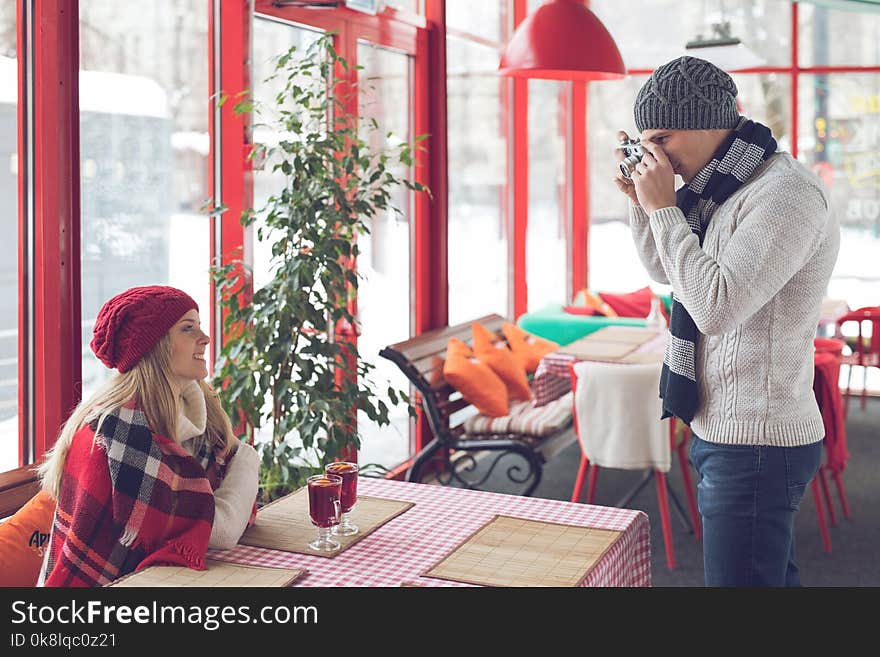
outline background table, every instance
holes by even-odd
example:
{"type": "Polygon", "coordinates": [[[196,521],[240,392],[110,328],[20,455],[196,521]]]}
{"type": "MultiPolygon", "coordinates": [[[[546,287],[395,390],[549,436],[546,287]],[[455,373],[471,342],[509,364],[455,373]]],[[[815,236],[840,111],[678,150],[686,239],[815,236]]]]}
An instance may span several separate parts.
{"type": "MultiPolygon", "coordinates": [[[[542,358],[537,367],[533,381],[533,389],[536,406],[542,406],[562,396],[571,390],[571,377],[569,368],[571,364],[578,360],[575,356],[554,351],[542,358]]],[[[657,336],[641,345],[634,351],[637,353],[650,353],[663,354],[665,350],[668,332],[664,330],[658,332],[657,336]]],[[[634,327],[635,330],[644,331],[644,327],[634,327]]],[[[623,326],[617,328],[623,331],[623,326]]],[[[626,366],[625,362],[620,365],[626,366]]]]}
{"type": "Polygon", "coordinates": [[[536,520],[621,531],[620,538],[599,561],[584,581],[582,586],[649,586],[651,582],[650,563],[650,533],[647,515],[639,511],[429,485],[361,477],[358,483],[360,495],[415,502],[414,506],[333,558],[286,552],[242,545],[227,551],[209,550],[208,556],[215,559],[260,566],[306,567],[310,572],[295,582],[294,586],[317,587],[342,586],[361,586],[398,587],[404,581],[428,586],[470,586],[467,584],[419,576],[441,560],[480,527],[498,514],[536,520]]]}

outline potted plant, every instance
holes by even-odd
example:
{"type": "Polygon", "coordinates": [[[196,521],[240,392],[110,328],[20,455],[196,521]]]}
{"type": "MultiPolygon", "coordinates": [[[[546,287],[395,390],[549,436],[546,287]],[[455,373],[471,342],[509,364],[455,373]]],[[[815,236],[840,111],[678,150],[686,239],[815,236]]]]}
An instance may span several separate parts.
{"type": "MultiPolygon", "coordinates": [[[[252,155],[283,174],[284,182],[259,210],[247,209],[240,218],[244,226],[260,221],[255,237],[271,243],[271,280],[245,301],[238,293],[249,281],[249,273],[240,260],[211,268],[224,313],[226,339],[216,365],[214,381],[227,412],[242,420],[243,433],[271,424],[271,440],[256,445],[261,454],[261,501],[268,502],[303,484],[306,478],[360,444],[355,413],[357,409],[382,426],[389,423],[388,407],[369,378],[374,367],[359,355],[356,342],[345,338],[357,324],[350,307],[360,279],[353,265],[358,255],[357,236],[369,233],[370,220],[378,213],[392,211],[391,194],[400,184],[417,192],[427,191],[425,186],[394,174],[393,166],[413,164],[413,146],[405,141],[393,149],[377,150],[369,145],[370,132],[380,129],[374,120],[361,126],[346,110],[345,99],[333,71],[348,70],[347,62],[336,53],[328,34],[300,54],[295,47],[279,57],[271,80],[281,89],[268,109],[259,106],[248,96],[236,105],[235,112],[253,112],[256,125],[264,125],[281,138],[274,147],[255,147],[252,155]],[[267,114],[275,114],[268,124],[259,120],[267,114]]],[[[389,387],[386,394],[392,403],[410,403],[406,394],[389,387]]]]}

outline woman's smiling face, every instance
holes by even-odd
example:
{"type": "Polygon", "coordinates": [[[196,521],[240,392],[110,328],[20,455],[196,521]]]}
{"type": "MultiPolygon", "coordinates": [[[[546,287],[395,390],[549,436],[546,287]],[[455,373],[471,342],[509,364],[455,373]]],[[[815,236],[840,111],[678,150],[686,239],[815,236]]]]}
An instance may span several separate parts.
{"type": "Polygon", "coordinates": [[[170,329],[171,363],[171,371],[173,379],[181,388],[193,381],[204,379],[208,374],[205,351],[209,342],[208,336],[201,330],[199,315],[196,309],[191,309],[170,329]]]}

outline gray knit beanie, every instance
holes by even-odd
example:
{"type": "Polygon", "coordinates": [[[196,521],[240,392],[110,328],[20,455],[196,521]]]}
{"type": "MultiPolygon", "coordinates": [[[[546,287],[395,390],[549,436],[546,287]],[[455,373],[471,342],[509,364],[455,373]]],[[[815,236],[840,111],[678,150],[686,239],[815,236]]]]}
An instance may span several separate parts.
{"type": "Polygon", "coordinates": [[[639,91],[634,106],[635,123],[639,132],[648,129],[667,129],[688,130],[711,129],[728,129],[736,127],[739,117],[736,105],[737,88],[731,77],[724,71],[707,61],[689,56],[684,56],[658,67],[639,91]]]}

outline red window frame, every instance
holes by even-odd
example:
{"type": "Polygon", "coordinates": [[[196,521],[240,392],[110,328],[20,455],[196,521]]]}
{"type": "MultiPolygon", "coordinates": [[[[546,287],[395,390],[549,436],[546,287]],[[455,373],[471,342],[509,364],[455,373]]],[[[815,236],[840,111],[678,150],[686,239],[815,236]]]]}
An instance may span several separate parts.
{"type": "Polygon", "coordinates": [[[21,462],[36,461],[54,442],[61,426],[78,401],[81,388],[79,108],[78,97],[79,59],[78,36],[79,23],[78,0],[42,0],[32,3],[18,2],[19,129],[18,146],[21,157],[19,171],[19,237],[21,258],[19,268],[19,451],[21,462]],[[26,7],[33,6],[35,15],[27,14],[26,7]]]}

